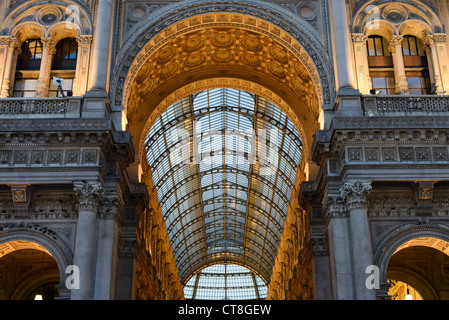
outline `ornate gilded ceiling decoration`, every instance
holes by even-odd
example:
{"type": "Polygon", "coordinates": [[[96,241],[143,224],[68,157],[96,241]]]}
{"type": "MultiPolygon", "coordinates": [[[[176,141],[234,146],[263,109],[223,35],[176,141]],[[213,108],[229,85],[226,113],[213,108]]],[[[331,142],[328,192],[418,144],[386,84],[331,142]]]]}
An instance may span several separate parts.
{"type": "MultiPolygon", "coordinates": [[[[212,70],[219,68],[228,67],[241,72],[243,78],[256,73],[263,74],[289,87],[297,94],[297,98],[303,101],[308,110],[317,119],[319,112],[318,107],[319,101],[313,79],[306,68],[291,51],[280,45],[268,35],[258,34],[237,28],[209,28],[178,36],[170,42],[165,44],[145,61],[137,74],[132,87],[127,106],[128,118],[131,119],[136,110],[147,101],[150,94],[155,92],[167,81],[177,81],[183,73],[195,71],[202,72],[207,69],[212,70]]],[[[186,83],[179,83],[180,87],[186,83]]]]}

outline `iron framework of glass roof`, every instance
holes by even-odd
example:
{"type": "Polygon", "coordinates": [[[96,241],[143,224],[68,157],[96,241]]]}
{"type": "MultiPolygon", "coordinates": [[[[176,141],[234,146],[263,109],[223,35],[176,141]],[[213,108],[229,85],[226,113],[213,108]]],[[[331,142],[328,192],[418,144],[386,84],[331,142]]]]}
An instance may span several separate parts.
{"type": "Polygon", "coordinates": [[[235,264],[218,264],[207,267],[196,274],[188,281],[184,288],[184,295],[186,299],[207,300],[243,300],[266,299],[268,289],[262,279],[246,268],[235,264]]]}
{"type": "Polygon", "coordinates": [[[236,89],[221,88],[202,91],[184,98],[169,107],[156,121],[150,130],[146,142],[147,158],[162,210],[181,281],[185,283],[198,270],[216,263],[237,263],[256,271],[266,283],[269,281],[296,177],[296,172],[301,160],[302,143],[294,125],[278,107],[260,96],[236,89]]]}

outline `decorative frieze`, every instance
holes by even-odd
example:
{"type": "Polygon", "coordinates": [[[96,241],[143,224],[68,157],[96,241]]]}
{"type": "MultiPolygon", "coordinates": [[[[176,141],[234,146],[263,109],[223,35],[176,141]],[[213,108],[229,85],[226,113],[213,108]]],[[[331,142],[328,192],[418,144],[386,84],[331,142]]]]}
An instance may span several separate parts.
{"type": "Polygon", "coordinates": [[[448,161],[448,151],[447,147],[441,146],[426,147],[418,146],[401,147],[397,146],[393,146],[383,147],[379,146],[373,147],[359,146],[361,147],[346,147],[346,153],[345,162],[349,164],[364,163],[390,163],[394,162],[399,163],[440,163],[448,161]]]}
{"type": "Polygon", "coordinates": [[[368,206],[368,215],[371,217],[413,217],[416,215],[415,204],[413,193],[393,193],[388,191],[380,193],[378,192],[369,194],[367,198],[368,206]]]}
{"type": "Polygon", "coordinates": [[[100,157],[100,152],[99,148],[91,148],[87,149],[83,148],[72,148],[50,149],[32,149],[28,150],[26,145],[25,147],[18,150],[0,150],[0,168],[4,167],[27,166],[31,167],[54,166],[86,166],[99,165],[100,157]]]}
{"type": "Polygon", "coordinates": [[[30,209],[30,219],[43,219],[47,220],[66,219],[76,219],[77,215],[77,198],[73,195],[65,195],[61,194],[57,195],[38,194],[33,197],[32,205],[30,209]]]}

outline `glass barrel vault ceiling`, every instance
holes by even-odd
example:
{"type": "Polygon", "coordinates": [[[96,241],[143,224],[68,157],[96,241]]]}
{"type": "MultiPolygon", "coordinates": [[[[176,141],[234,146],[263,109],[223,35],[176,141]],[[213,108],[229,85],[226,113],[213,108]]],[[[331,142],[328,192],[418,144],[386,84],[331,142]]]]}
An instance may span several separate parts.
{"type": "Polygon", "coordinates": [[[301,157],[302,144],[297,131],[293,124],[277,106],[263,98],[241,90],[222,88],[203,91],[186,97],[169,107],[153,125],[146,140],[147,160],[152,171],[152,175],[181,280],[184,284],[200,269],[216,263],[236,263],[254,270],[267,284],[270,278],[292,191],[301,157]]]}
{"type": "Polygon", "coordinates": [[[259,277],[249,270],[241,266],[233,264],[220,264],[207,267],[193,276],[187,283],[184,288],[184,294],[186,299],[209,300],[236,300],[259,299],[265,299],[267,294],[267,286],[259,277]]]}

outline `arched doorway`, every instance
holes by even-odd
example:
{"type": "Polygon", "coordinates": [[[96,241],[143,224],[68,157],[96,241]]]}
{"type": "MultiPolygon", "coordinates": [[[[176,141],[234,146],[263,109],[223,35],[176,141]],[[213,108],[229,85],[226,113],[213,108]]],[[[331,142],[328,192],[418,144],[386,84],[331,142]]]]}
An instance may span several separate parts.
{"type": "MultiPolygon", "coordinates": [[[[330,75],[323,49],[310,37],[302,37],[303,30],[294,31],[264,20],[270,18],[270,11],[262,18],[223,8],[209,12],[199,10],[192,14],[186,6],[172,14],[187,13],[182,20],[174,19],[172,24],[164,26],[148,26],[148,31],[135,39],[119,55],[112,90],[116,106],[123,105],[122,128],[130,131],[136,146],[136,160],[129,170],[136,174],[135,180],[146,182],[152,204],[147,212],[151,215],[142,219],[138,232],[144,234],[146,249],[151,256],[162,286],[166,286],[168,292],[182,292],[167,283],[183,283],[198,270],[221,260],[219,253],[212,257],[197,255],[205,261],[190,260],[189,243],[177,238],[169,239],[169,233],[179,227],[172,225],[170,214],[164,216],[164,203],[157,203],[173,195],[172,190],[162,199],[164,193],[152,167],[162,159],[152,159],[153,163],[148,163],[146,147],[150,132],[164,113],[184,98],[209,90],[221,90],[228,89],[244,91],[274,104],[297,132],[297,137],[301,142],[299,163],[291,162],[294,168],[287,192],[283,193],[281,210],[273,204],[273,212],[278,211],[279,218],[270,217],[253,229],[244,227],[252,222],[233,222],[234,226],[240,223],[243,232],[234,234],[232,240],[226,236],[207,242],[197,236],[206,234],[208,227],[182,230],[182,239],[192,238],[191,245],[199,252],[230,245],[237,251],[240,244],[251,240],[256,248],[255,254],[247,252],[245,256],[245,265],[258,270],[266,282],[273,282],[272,296],[283,298],[283,294],[275,292],[287,290],[302,250],[306,243],[304,231],[308,229],[305,217],[297,217],[301,211],[297,203],[300,182],[308,178],[308,167],[312,164],[310,152],[315,131],[324,127],[323,107],[332,105],[333,89],[329,81],[330,75]],[[284,222],[289,215],[294,215],[289,224],[290,235],[282,237],[284,222]],[[247,228],[255,232],[257,241],[244,234],[247,228]],[[282,240],[285,244],[279,254],[277,249],[282,240]],[[270,272],[277,263],[276,272],[270,272]]],[[[249,201],[241,200],[243,219],[250,216],[247,207],[254,204],[249,201]]],[[[228,255],[231,261],[243,263],[235,252],[228,255]]],[[[182,214],[200,204],[209,204],[202,201],[182,209],[182,214]]],[[[245,187],[237,183],[229,188],[242,191],[245,187]]],[[[188,197],[202,188],[197,184],[197,189],[188,191],[188,197]]],[[[277,186],[274,180],[269,188],[272,192],[277,186]]],[[[189,122],[190,110],[182,121],[189,122]]],[[[137,294],[148,298],[151,294],[137,294]]],[[[215,231],[222,222],[216,222],[215,231]]],[[[167,172],[175,169],[168,165],[167,172]]],[[[210,189],[219,188],[211,183],[210,189]]],[[[266,122],[276,122],[274,117],[266,122]]],[[[139,269],[140,274],[146,273],[143,269],[139,269]]],[[[146,291],[141,284],[140,292],[146,291]]],[[[166,292],[160,297],[168,298],[166,292]]],[[[226,210],[231,210],[225,201],[226,210]]],[[[288,156],[289,150],[285,149],[284,153],[288,156]]],[[[196,221],[201,225],[206,221],[196,221]]],[[[193,180],[193,174],[187,178],[193,180]]],[[[174,197],[179,196],[175,190],[174,197]]]]}
{"type": "Polygon", "coordinates": [[[392,284],[388,292],[392,297],[393,300],[445,300],[449,299],[449,285],[446,279],[449,277],[449,257],[447,251],[449,248],[449,243],[443,240],[431,237],[422,237],[410,240],[401,245],[392,256],[388,264],[387,274],[387,278],[392,284]]]}
{"type": "Polygon", "coordinates": [[[0,244],[0,299],[5,300],[53,300],[57,295],[57,290],[56,286],[60,283],[60,273],[56,261],[49,251],[39,244],[30,241],[20,240],[16,240],[0,244]]]}

